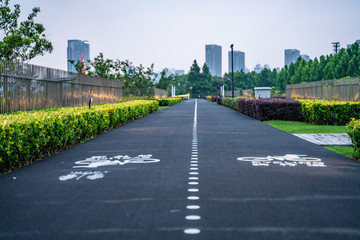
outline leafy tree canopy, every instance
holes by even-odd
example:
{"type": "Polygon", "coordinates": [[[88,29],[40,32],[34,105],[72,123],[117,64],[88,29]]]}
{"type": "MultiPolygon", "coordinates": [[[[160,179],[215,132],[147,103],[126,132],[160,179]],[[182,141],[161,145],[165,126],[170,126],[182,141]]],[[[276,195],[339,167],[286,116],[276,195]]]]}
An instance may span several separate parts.
{"type": "Polygon", "coordinates": [[[32,9],[32,13],[29,14],[26,20],[19,23],[18,19],[20,15],[20,5],[18,4],[14,5],[14,10],[12,11],[9,6],[9,0],[0,0],[0,29],[4,37],[2,41],[0,41],[0,59],[11,61],[17,60],[24,61],[28,61],[39,55],[43,55],[47,52],[51,53],[53,49],[52,43],[46,39],[45,30],[44,26],[40,23],[36,23],[34,19],[40,11],[40,8],[36,7],[32,9]]]}

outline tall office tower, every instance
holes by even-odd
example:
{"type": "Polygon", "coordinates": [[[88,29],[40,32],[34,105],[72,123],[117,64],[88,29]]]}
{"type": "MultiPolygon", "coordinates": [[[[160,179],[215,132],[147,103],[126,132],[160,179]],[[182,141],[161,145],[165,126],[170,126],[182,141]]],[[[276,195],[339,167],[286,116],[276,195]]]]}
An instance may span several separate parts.
{"type": "MultiPolygon", "coordinates": [[[[234,51],[233,54],[234,54],[233,59],[234,59],[234,63],[233,67],[234,73],[236,72],[240,72],[245,70],[245,53],[240,51],[234,51]]],[[[232,65],[231,58],[232,60],[231,51],[228,52],[229,74],[232,70],[232,65]]]]}
{"type": "Polygon", "coordinates": [[[305,54],[301,54],[300,57],[302,58],[307,62],[309,62],[310,61],[310,57],[309,56],[305,54]]]}
{"type": "Polygon", "coordinates": [[[74,60],[76,64],[78,61],[82,61],[82,55],[86,65],[88,64],[88,60],[90,60],[90,46],[88,41],[84,40],[85,41],[79,40],[68,40],[67,55],[67,71],[70,72],[76,72],[75,68],[70,62],[69,64],[69,60],[74,60]]]}
{"type": "Polygon", "coordinates": [[[222,47],[217,45],[206,45],[205,48],[206,54],[205,59],[206,57],[206,64],[209,68],[211,75],[216,76],[222,76],[222,47]]]}
{"type": "Polygon", "coordinates": [[[300,51],[296,49],[285,49],[285,65],[290,66],[291,63],[295,63],[300,56],[300,51]]]}

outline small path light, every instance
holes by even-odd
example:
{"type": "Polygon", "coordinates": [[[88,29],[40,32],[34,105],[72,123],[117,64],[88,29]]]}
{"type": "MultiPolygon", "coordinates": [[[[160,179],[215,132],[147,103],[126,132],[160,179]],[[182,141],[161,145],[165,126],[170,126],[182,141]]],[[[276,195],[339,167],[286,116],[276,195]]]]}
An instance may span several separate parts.
{"type": "Polygon", "coordinates": [[[89,102],[89,109],[91,109],[91,104],[93,100],[93,97],[90,97],[89,102]]]}

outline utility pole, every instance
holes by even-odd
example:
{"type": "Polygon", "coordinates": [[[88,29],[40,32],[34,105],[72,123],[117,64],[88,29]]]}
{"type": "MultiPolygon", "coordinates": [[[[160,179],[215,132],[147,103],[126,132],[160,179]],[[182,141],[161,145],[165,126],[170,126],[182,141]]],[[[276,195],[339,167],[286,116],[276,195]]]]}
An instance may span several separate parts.
{"type": "Polygon", "coordinates": [[[337,54],[338,52],[339,47],[340,49],[340,42],[332,42],[334,49],[334,53],[337,54]]]}

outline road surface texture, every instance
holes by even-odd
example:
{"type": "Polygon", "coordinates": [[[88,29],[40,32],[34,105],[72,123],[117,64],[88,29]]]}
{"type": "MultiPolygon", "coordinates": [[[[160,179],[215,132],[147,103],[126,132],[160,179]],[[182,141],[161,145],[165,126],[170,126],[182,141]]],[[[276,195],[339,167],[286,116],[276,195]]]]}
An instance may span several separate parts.
{"type": "Polygon", "coordinates": [[[223,107],[204,100],[188,100],[106,133],[92,140],[0,177],[0,239],[177,239],[257,239],[276,240],[285,239],[360,239],[360,164],[309,142],[223,107]]]}

